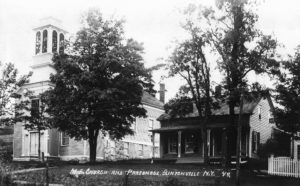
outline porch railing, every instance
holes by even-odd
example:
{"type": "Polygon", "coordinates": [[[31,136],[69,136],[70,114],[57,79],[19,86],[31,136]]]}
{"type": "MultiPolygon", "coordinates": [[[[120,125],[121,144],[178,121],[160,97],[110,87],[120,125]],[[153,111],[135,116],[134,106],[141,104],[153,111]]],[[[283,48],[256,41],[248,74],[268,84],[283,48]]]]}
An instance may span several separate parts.
{"type": "Polygon", "coordinates": [[[276,158],[272,155],[268,160],[268,174],[273,175],[283,176],[300,178],[300,161],[296,159],[293,159],[289,157],[276,157],[276,158]]]}

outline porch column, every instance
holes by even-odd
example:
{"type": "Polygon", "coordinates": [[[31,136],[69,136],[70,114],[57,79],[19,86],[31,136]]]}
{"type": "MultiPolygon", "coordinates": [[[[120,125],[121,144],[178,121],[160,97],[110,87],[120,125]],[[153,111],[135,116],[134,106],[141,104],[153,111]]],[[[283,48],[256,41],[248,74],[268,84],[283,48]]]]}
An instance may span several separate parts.
{"type": "Polygon", "coordinates": [[[222,131],[222,157],[223,155],[222,160],[222,165],[225,166],[227,162],[226,161],[227,149],[228,151],[227,147],[228,149],[227,143],[226,128],[223,128],[222,131]]]}
{"type": "Polygon", "coordinates": [[[178,131],[178,158],[182,157],[181,156],[181,139],[182,131],[178,131]]]}
{"type": "Polygon", "coordinates": [[[211,147],[210,137],[211,131],[210,129],[207,129],[207,144],[203,144],[206,145],[207,145],[208,155],[209,157],[211,155],[210,148],[211,150],[210,146],[211,147]]]}
{"type": "Polygon", "coordinates": [[[249,134],[250,133],[246,132],[245,138],[246,146],[245,144],[246,147],[246,151],[245,149],[246,153],[246,156],[249,156],[249,134]]]}
{"type": "Polygon", "coordinates": [[[43,138],[44,136],[44,154],[45,156],[49,156],[48,147],[48,142],[49,134],[49,130],[45,130],[44,133],[43,138]]]}
{"type": "Polygon", "coordinates": [[[26,152],[25,148],[27,144],[25,143],[26,137],[26,133],[25,129],[22,128],[22,144],[21,148],[22,146],[21,151],[21,156],[24,156],[25,154],[25,150],[26,152]]]}
{"type": "Polygon", "coordinates": [[[84,140],[83,143],[83,155],[86,156],[86,152],[87,140],[84,140]]]}

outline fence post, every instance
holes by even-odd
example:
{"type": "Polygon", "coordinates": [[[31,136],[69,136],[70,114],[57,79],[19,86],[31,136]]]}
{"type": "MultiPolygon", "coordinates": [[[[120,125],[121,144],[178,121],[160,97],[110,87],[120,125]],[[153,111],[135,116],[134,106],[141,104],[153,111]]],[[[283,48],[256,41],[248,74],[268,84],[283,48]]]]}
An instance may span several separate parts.
{"type": "Polygon", "coordinates": [[[217,178],[215,180],[214,186],[220,186],[220,180],[221,179],[217,178]]]}
{"type": "Polygon", "coordinates": [[[273,170],[274,164],[274,156],[272,153],[270,157],[269,156],[269,160],[268,167],[269,165],[268,170],[269,174],[272,174],[273,176],[274,168],[273,170]]]}
{"type": "Polygon", "coordinates": [[[49,186],[49,175],[48,166],[48,162],[46,162],[46,186],[49,186]]]}

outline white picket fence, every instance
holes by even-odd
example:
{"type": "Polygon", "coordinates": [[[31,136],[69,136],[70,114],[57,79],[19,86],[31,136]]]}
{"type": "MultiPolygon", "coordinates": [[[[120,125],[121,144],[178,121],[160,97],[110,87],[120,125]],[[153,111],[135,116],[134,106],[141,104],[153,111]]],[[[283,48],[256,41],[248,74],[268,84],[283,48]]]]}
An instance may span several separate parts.
{"type": "Polygon", "coordinates": [[[296,159],[293,159],[289,157],[278,157],[274,158],[274,156],[271,156],[268,160],[268,174],[273,175],[283,176],[300,178],[300,161],[296,159]]]}

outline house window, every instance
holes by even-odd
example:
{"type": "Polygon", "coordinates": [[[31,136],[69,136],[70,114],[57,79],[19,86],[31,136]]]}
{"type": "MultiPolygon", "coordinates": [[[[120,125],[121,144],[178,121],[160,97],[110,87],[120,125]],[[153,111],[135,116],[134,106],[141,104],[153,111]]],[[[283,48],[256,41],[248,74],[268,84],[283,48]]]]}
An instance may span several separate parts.
{"type": "Polygon", "coordinates": [[[297,154],[299,160],[300,158],[300,145],[297,145],[297,154]]]}
{"type": "Polygon", "coordinates": [[[258,109],[258,115],[260,121],[261,118],[261,106],[259,106],[258,109]]]}
{"type": "Polygon", "coordinates": [[[39,99],[32,99],[31,102],[31,116],[34,117],[38,117],[39,115],[39,99]]]}
{"type": "Polygon", "coordinates": [[[194,153],[194,142],[195,138],[194,134],[193,134],[186,136],[185,141],[185,153],[194,153]]]}
{"type": "Polygon", "coordinates": [[[149,127],[148,125],[149,130],[152,130],[154,125],[154,120],[153,119],[149,119],[149,124],[148,122],[149,127]]]}
{"type": "Polygon", "coordinates": [[[173,154],[177,152],[177,138],[174,136],[170,136],[168,140],[168,153],[173,154]]]}
{"type": "Polygon", "coordinates": [[[142,144],[138,144],[138,154],[141,158],[143,155],[143,145],[142,144]]]}
{"type": "Polygon", "coordinates": [[[253,131],[252,134],[252,151],[253,153],[257,153],[260,142],[260,133],[255,131],[253,131]]]}
{"type": "Polygon", "coordinates": [[[153,135],[151,131],[152,129],[153,131],[154,124],[154,120],[153,119],[149,119],[148,124],[148,134],[151,140],[152,143],[153,141],[153,135]]]}
{"type": "Polygon", "coordinates": [[[124,142],[123,146],[124,154],[124,155],[128,155],[129,153],[129,143],[128,142],[124,142]]]}
{"type": "Polygon", "coordinates": [[[159,147],[154,147],[154,154],[157,155],[159,154],[159,147]]]}
{"type": "Polygon", "coordinates": [[[62,132],[61,135],[61,146],[68,146],[69,144],[69,136],[64,132],[62,132]]]}

